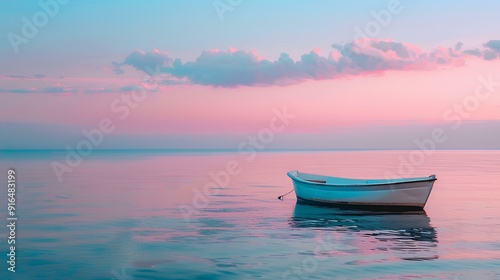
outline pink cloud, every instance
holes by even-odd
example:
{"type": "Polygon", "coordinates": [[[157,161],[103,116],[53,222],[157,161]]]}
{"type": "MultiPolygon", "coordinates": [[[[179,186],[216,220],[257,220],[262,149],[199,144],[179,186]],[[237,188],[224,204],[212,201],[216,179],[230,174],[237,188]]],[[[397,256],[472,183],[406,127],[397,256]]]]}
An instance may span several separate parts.
{"type": "Polygon", "coordinates": [[[171,57],[170,59],[167,52],[162,52],[157,49],[152,49],[154,50],[150,52],[146,52],[142,50],[136,50],[129,54],[125,60],[121,63],[113,62],[114,67],[113,71],[117,74],[122,74],[123,72],[120,66],[129,65],[139,70],[149,73],[154,71],[157,67],[168,65],[171,61],[171,57]]]}
{"type": "Polygon", "coordinates": [[[454,48],[437,47],[429,51],[423,50],[417,46],[407,43],[368,38],[363,38],[349,43],[332,45],[333,50],[329,52],[328,57],[321,56],[321,50],[317,47],[307,54],[302,55],[300,60],[295,61],[286,53],[282,53],[278,59],[273,61],[262,58],[254,51],[237,50],[231,47],[227,52],[216,49],[202,51],[201,55],[194,61],[184,63],[179,59],[171,59],[166,52],[155,50],[151,52],[135,51],[128,56],[123,63],[117,64],[119,71],[123,71],[120,66],[128,65],[146,72],[146,67],[153,69],[160,67],[162,73],[166,73],[172,81],[183,79],[193,84],[206,85],[217,87],[262,86],[295,84],[306,80],[315,80],[334,79],[351,75],[382,74],[388,71],[431,70],[446,67],[456,67],[464,65],[466,59],[472,55],[479,56],[483,55],[486,60],[496,59],[496,53],[500,48],[495,40],[488,42],[483,50],[471,51],[472,50],[460,51],[463,44],[459,43],[454,48]]]}

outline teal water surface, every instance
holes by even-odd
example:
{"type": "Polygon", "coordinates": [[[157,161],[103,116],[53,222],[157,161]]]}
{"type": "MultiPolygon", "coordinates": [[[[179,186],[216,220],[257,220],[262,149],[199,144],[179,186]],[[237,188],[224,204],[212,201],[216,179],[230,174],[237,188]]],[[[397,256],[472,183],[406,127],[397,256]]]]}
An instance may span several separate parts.
{"type": "Polygon", "coordinates": [[[66,153],[61,151],[35,151],[0,152],[0,185],[4,186],[0,196],[0,220],[7,225],[7,169],[15,168],[17,182],[16,273],[7,271],[7,226],[0,226],[1,279],[425,279],[500,279],[500,151],[437,151],[426,155],[416,151],[280,151],[259,153],[255,155],[224,151],[173,152],[169,151],[95,151],[58,178],[53,167],[55,162],[65,164],[66,153]],[[424,211],[400,213],[328,208],[297,204],[293,192],[280,201],[276,197],[291,190],[293,185],[285,173],[293,169],[327,175],[360,178],[380,178],[397,175],[409,177],[436,174],[438,179],[424,211]]]}

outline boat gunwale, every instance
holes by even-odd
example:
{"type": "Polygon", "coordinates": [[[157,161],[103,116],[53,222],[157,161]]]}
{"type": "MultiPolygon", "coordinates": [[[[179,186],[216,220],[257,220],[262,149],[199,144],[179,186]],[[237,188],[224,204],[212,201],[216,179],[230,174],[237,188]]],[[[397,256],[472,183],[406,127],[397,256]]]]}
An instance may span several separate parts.
{"type": "MultiPolygon", "coordinates": [[[[324,183],[312,182],[301,178],[292,174],[293,173],[299,174],[299,170],[292,170],[286,174],[293,180],[312,185],[324,186],[347,187],[362,187],[377,186],[381,186],[413,183],[424,182],[429,182],[436,181],[437,179],[434,174],[428,177],[420,177],[420,179],[413,178],[403,179],[405,178],[400,178],[408,181],[398,181],[387,183],[376,183],[354,184],[338,184],[324,183]]],[[[320,176],[329,178],[333,178],[350,179],[350,178],[335,177],[325,176],[314,174],[305,173],[305,174],[312,175],[320,176]]]]}

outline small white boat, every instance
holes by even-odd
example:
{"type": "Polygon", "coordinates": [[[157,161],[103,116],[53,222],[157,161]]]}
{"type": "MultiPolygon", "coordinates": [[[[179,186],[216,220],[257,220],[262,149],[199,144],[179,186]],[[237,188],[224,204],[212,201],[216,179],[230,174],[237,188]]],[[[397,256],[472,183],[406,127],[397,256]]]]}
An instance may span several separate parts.
{"type": "Polygon", "coordinates": [[[335,205],[336,206],[364,206],[375,207],[379,206],[418,209],[423,209],[431,192],[436,176],[432,175],[428,177],[411,178],[391,179],[352,179],[303,173],[295,170],[288,172],[288,176],[292,179],[297,199],[304,202],[335,205]]]}

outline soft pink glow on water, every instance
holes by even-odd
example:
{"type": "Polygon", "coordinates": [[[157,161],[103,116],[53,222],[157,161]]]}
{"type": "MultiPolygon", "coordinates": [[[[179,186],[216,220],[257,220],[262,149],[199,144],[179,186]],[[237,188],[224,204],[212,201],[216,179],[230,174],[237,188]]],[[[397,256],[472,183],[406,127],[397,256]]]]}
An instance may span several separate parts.
{"type": "MultiPolygon", "coordinates": [[[[401,166],[400,157],[408,157],[413,151],[291,152],[264,152],[252,157],[248,154],[207,152],[203,153],[171,153],[159,152],[95,152],[71,173],[65,174],[64,183],[59,183],[51,168],[50,162],[64,160],[65,155],[56,153],[31,155],[29,160],[9,157],[9,165],[16,166],[20,180],[26,230],[18,233],[30,249],[57,251],[63,256],[71,254],[61,247],[84,246],[89,249],[104,244],[113,250],[99,259],[111,266],[117,259],[131,267],[166,270],[179,269],[187,262],[196,264],[191,269],[208,269],[221,261],[230,268],[232,262],[272,271],[285,271],[312,255],[318,262],[318,272],[341,268],[354,278],[360,270],[376,267],[387,268],[377,272],[380,277],[405,274],[424,277],[422,266],[433,277],[448,277],[454,273],[464,275],[465,264],[473,265],[485,273],[493,272],[496,266],[490,261],[499,259],[500,230],[499,209],[500,151],[436,151],[420,165],[406,166],[412,172],[405,177],[436,175],[438,179],[424,212],[387,213],[329,208],[297,204],[293,192],[280,202],[276,197],[289,191],[293,187],[285,172],[296,169],[306,172],[357,178],[383,178],[387,173],[396,174],[401,166]],[[237,175],[226,176],[228,162],[237,163],[237,175]],[[442,268],[438,273],[431,268],[435,266],[442,268]],[[45,238],[58,242],[39,242],[45,238]],[[218,181],[222,188],[213,188],[218,181]],[[420,261],[416,266],[409,260],[420,261]]],[[[92,251],[79,249],[79,260],[88,263],[94,262],[92,251]]]]}

